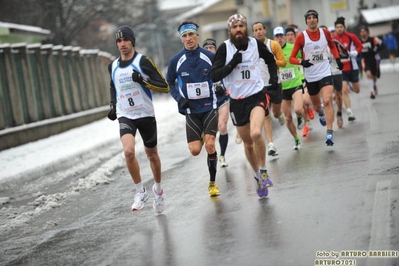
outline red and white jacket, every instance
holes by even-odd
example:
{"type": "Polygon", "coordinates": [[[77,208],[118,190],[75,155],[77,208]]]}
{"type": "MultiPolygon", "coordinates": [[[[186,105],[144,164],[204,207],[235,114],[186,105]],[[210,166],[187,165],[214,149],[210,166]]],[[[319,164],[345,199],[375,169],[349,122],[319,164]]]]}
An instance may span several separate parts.
{"type": "MultiPolygon", "coordinates": [[[[357,36],[355,34],[347,32],[342,33],[341,35],[337,34],[332,38],[337,40],[342,43],[345,48],[349,53],[349,55],[351,51],[357,51],[357,54],[360,54],[362,50],[363,46],[361,42],[357,36]]],[[[349,59],[345,59],[341,60],[344,66],[342,70],[342,71],[346,71],[357,70],[359,69],[356,59],[356,56],[350,56],[349,59]]]]}

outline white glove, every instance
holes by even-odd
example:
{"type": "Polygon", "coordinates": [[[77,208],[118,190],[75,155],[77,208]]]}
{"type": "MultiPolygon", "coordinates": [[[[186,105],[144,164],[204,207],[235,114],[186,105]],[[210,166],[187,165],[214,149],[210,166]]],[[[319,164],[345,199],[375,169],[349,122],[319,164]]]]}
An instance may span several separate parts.
{"type": "Polygon", "coordinates": [[[351,57],[357,57],[358,53],[355,49],[354,51],[350,51],[349,54],[351,57]]]}

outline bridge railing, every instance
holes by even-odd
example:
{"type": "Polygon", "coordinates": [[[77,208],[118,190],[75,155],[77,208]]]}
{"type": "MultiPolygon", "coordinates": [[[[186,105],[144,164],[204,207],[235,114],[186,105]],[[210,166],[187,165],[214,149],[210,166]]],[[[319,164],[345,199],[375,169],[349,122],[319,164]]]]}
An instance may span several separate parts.
{"type": "Polygon", "coordinates": [[[103,107],[109,103],[109,77],[107,66],[114,59],[110,54],[96,50],[87,50],[77,47],[46,44],[47,45],[18,43],[16,44],[0,44],[0,133],[4,130],[11,129],[49,119],[66,116],[99,107],[103,107]]]}

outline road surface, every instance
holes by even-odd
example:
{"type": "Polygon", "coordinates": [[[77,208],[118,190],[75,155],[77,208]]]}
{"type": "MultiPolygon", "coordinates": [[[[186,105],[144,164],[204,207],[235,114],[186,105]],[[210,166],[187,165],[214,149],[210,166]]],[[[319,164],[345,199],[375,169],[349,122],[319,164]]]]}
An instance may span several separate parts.
{"type": "MultiPolygon", "coordinates": [[[[163,168],[164,188],[167,196],[164,214],[157,215],[152,208],[152,195],[142,211],[131,212],[130,208],[134,197],[134,187],[125,167],[119,141],[112,142],[90,154],[76,159],[76,165],[86,161],[91,165],[73,170],[60,166],[33,180],[6,183],[0,191],[3,199],[0,220],[1,243],[0,248],[1,265],[234,265],[313,265],[337,259],[341,265],[399,265],[398,253],[399,249],[399,129],[398,114],[399,94],[397,73],[385,73],[379,81],[379,94],[375,100],[370,99],[365,80],[361,80],[362,89],[359,95],[351,94],[352,108],[357,119],[350,124],[344,111],[344,126],[341,130],[334,125],[335,146],[325,147],[325,130],[315,118],[309,135],[302,139],[302,148],[298,152],[293,150],[294,141],[286,129],[273,120],[274,140],[280,156],[267,158],[267,168],[274,185],[266,199],[258,199],[251,170],[244,157],[243,146],[234,143],[235,130],[230,123],[229,140],[226,156],[229,167],[218,170],[217,181],[221,193],[220,197],[210,198],[207,193],[208,176],[205,149],[198,157],[192,157],[187,149],[184,130],[184,119],[175,111],[167,123],[175,123],[174,131],[165,131],[163,127],[159,128],[160,141],[159,148],[163,168]],[[390,256],[390,258],[376,258],[371,256],[390,256]],[[389,251],[384,254],[372,251],[389,251]]],[[[151,189],[152,181],[149,166],[141,149],[138,155],[146,187],[151,189]]],[[[75,163],[64,162],[72,167],[75,163]]]]}

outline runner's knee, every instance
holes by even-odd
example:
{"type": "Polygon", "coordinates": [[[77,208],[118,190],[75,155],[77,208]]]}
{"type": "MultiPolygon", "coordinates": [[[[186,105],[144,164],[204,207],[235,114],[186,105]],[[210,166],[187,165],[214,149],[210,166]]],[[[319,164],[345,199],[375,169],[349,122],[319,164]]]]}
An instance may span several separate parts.
{"type": "Polygon", "coordinates": [[[251,132],[251,137],[253,141],[256,141],[260,139],[261,137],[262,139],[262,134],[261,130],[253,130],[255,131],[251,132]]]}
{"type": "Polygon", "coordinates": [[[147,154],[147,157],[149,161],[155,161],[159,160],[159,156],[158,153],[154,152],[153,153],[147,154]]]}
{"type": "Polygon", "coordinates": [[[126,147],[124,149],[124,155],[127,160],[131,160],[134,159],[135,155],[135,150],[134,148],[126,147]]]}

